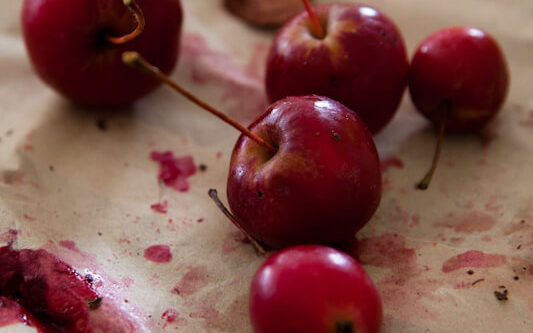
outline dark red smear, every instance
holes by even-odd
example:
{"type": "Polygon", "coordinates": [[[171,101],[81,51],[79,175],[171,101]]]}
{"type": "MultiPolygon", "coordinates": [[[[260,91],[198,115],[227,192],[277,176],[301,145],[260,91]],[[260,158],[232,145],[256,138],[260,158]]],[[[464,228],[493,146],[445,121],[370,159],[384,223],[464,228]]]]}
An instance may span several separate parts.
{"type": "Polygon", "coordinates": [[[61,240],[63,241],[59,241],[59,246],[66,248],[73,251],[78,251],[77,247],[75,242],[70,240],[61,240]]]}
{"type": "Polygon", "coordinates": [[[89,283],[69,266],[53,255],[44,250],[14,250],[10,247],[0,247],[0,300],[11,309],[10,313],[29,314],[36,320],[30,323],[37,327],[40,332],[49,333],[58,333],[62,332],[83,333],[90,332],[89,321],[89,312],[95,310],[90,310],[87,301],[96,299],[98,296],[89,283]],[[20,308],[14,307],[14,303],[18,304],[20,308]]]}
{"type": "Polygon", "coordinates": [[[393,157],[388,157],[383,159],[380,164],[381,166],[381,171],[384,172],[391,168],[392,167],[396,168],[401,169],[404,167],[404,163],[399,158],[392,156],[393,157]]]}
{"type": "Polygon", "coordinates": [[[161,319],[166,321],[166,322],[163,326],[163,328],[165,328],[170,324],[175,324],[178,326],[183,326],[187,324],[187,322],[184,318],[180,318],[179,316],[179,312],[173,309],[168,309],[162,314],[161,319]]]}
{"type": "Polygon", "coordinates": [[[168,203],[166,200],[160,203],[152,204],[150,207],[153,211],[157,213],[166,214],[167,212],[168,203]]]}
{"type": "Polygon", "coordinates": [[[480,251],[471,250],[453,257],[452,257],[445,262],[442,267],[442,271],[446,273],[457,270],[461,268],[478,268],[497,267],[503,265],[506,261],[506,257],[502,255],[496,254],[486,254],[480,251]]]}
{"type": "Polygon", "coordinates": [[[9,229],[8,231],[0,234],[0,243],[12,244],[17,238],[18,234],[18,230],[14,229],[9,229]]]}
{"type": "Polygon", "coordinates": [[[405,247],[405,237],[392,233],[385,233],[385,234],[375,237],[368,238],[357,241],[355,252],[356,258],[363,264],[380,267],[397,269],[403,267],[410,267],[416,263],[416,253],[414,249],[408,248],[405,247]]]}
{"type": "Polygon", "coordinates": [[[15,300],[7,297],[0,296],[0,327],[11,325],[17,323],[23,323],[29,326],[35,326],[34,320],[30,314],[15,300]]]}
{"type": "Polygon", "coordinates": [[[192,156],[189,155],[181,157],[175,157],[171,151],[162,152],[162,153],[153,151],[150,155],[150,158],[154,161],[158,162],[160,167],[158,178],[160,181],[164,182],[166,186],[170,187],[178,191],[183,192],[187,191],[189,187],[188,177],[196,173],[196,168],[192,156]]]}
{"type": "Polygon", "coordinates": [[[145,249],[144,253],[144,257],[148,260],[159,263],[166,263],[171,261],[172,259],[172,255],[170,251],[170,247],[166,245],[153,245],[145,249]]]}
{"type": "Polygon", "coordinates": [[[161,319],[166,319],[167,322],[170,323],[174,322],[178,316],[179,314],[176,310],[172,309],[168,309],[162,314],[161,319]]]}

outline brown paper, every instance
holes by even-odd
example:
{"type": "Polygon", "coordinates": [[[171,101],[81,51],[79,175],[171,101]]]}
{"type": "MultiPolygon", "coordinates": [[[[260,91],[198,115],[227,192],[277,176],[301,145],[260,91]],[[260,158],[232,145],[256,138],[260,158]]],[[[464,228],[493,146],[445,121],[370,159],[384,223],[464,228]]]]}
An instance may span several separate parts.
{"type": "MultiPolygon", "coordinates": [[[[263,260],[216,208],[207,195],[208,188],[216,188],[224,199],[229,156],[239,133],[164,87],[122,111],[85,109],[71,104],[45,86],[33,73],[25,53],[19,27],[20,0],[0,2],[0,235],[10,229],[19,230],[14,244],[16,248],[46,248],[83,273],[88,271],[100,275],[105,284],[100,291],[138,322],[138,331],[223,332],[250,332],[247,303],[250,279],[263,260]],[[177,156],[191,155],[196,165],[204,164],[207,168],[190,177],[190,191],[179,192],[157,183],[158,165],[149,158],[150,152],[170,150],[177,156]],[[144,258],[144,249],[157,244],[169,245],[173,258],[169,263],[155,263],[144,258]],[[167,201],[167,214],[155,212],[150,205],[167,201]],[[106,131],[96,125],[104,120],[106,131]]],[[[407,94],[394,121],[375,139],[383,161],[384,194],[378,212],[359,236],[358,254],[382,295],[384,310],[384,332],[533,332],[533,96],[533,4],[530,0],[498,1],[494,0],[402,1],[383,0],[370,3],[390,16],[401,29],[410,53],[425,36],[440,28],[455,25],[471,25],[488,30],[500,42],[510,65],[512,80],[509,97],[499,117],[479,135],[446,136],[442,158],[430,189],[423,193],[413,188],[430,163],[435,137],[429,123],[416,112],[407,94]],[[502,285],[508,290],[508,301],[498,301],[493,293],[502,285]]],[[[264,62],[273,33],[254,30],[224,10],[220,1],[184,0],[185,22],[180,63],[172,76],[207,101],[247,124],[267,105],[263,89],[264,62]]],[[[0,328],[2,332],[34,330],[20,325],[0,328]]]]}

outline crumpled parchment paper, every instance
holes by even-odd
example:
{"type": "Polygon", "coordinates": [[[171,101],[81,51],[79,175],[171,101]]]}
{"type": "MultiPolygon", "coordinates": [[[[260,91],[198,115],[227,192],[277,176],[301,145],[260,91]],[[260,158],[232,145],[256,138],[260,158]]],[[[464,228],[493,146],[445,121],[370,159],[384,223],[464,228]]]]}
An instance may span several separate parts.
{"type": "MultiPolygon", "coordinates": [[[[250,332],[247,303],[250,278],[263,260],[216,208],[207,195],[208,188],[217,188],[223,199],[230,154],[239,133],[164,87],[129,107],[118,111],[82,108],[67,101],[46,87],[33,73],[25,53],[19,26],[20,0],[0,2],[0,236],[4,245],[10,236],[8,229],[18,230],[13,246],[17,248],[46,248],[83,273],[89,271],[100,276],[105,285],[99,290],[139,322],[139,331],[222,332],[250,332]],[[149,158],[151,152],[169,150],[177,156],[191,155],[196,165],[207,166],[189,178],[190,190],[181,193],[157,182],[158,165],[149,158]],[[173,259],[167,263],[155,263],[144,258],[144,249],[160,244],[169,246],[173,259]],[[166,213],[157,212],[150,205],[167,202],[166,213]]],[[[384,332],[533,332],[533,62],[533,3],[529,0],[403,0],[376,0],[368,3],[389,14],[401,29],[410,53],[425,36],[441,28],[454,25],[471,25],[488,30],[500,42],[509,62],[512,79],[508,100],[499,117],[478,135],[446,136],[441,161],[429,191],[415,191],[414,186],[431,162],[435,136],[428,122],[416,113],[407,93],[394,121],[375,138],[383,163],[384,192],[379,211],[358,237],[356,253],[378,287],[384,303],[384,332]],[[493,293],[507,288],[508,301],[498,301],[493,293]]],[[[172,76],[198,95],[243,123],[248,123],[267,106],[263,84],[264,63],[273,32],[255,30],[225,11],[221,1],[184,0],[185,22],[180,62],[172,76]]],[[[0,332],[34,331],[21,325],[0,328],[0,332]]]]}

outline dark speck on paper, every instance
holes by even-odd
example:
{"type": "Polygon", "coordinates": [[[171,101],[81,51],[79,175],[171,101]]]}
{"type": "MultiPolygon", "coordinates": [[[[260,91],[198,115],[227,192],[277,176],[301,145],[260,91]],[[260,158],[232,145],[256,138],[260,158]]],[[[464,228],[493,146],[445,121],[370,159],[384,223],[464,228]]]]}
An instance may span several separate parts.
{"type": "Polygon", "coordinates": [[[107,131],[108,127],[107,126],[107,122],[103,119],[99,119],[96,121],[96,125],[99,130],[103,132],[107,131]]]}

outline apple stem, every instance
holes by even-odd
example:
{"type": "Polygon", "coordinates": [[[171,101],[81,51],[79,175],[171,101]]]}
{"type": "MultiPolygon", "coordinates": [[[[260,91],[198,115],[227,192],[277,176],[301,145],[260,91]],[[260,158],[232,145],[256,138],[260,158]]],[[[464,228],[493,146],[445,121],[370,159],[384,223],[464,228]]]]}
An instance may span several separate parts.
{"type": "Polygon", "coordinates": [[[271,145],[245,127],[218,110],[204,102],[182,87],[173,81],[158,68],[149,63],[136,52],[132,51],[127,51],[122,54],[123,62],[132,67],[145,71],[163,82],[188,99],[202,108],[216,116],[235,128],[242,133],[263,146],[273,154],[276,154],[276,149],[271,145]]]}
{"type": "Polygon", "coordinates": [[[439,130],[438,135],[437,142],[432,163],[431,167],[426,174],[422,180],[417,184],[416,188],[422,190],[426,190],[430,183],[439,161],[444,133],[445,129],[445,121],[441,120],[439,124],[439,130]]]}
{"type": "Polygon", "coordinates": [[[309,0],[302,0],[304,6],[309,16],[313,26],[314,26],[316,37],[322,40],[325,36],[323,29],[316,15],[309,2],[309,0]]]}
{"type": "Polygon", "coordinates": [[[142,33],[145,27],[145,19],[144,15],[142,11],[138,5],[135,0],[123,0],[124,5],[132,12],[135,18],[137,25],[135,29],[131,32],[123,36],[119,37],[106,36],[106,39],[113,44],[118,45],[126,43],[134,39],[142,33]]]}
{"type": "Polygon", "coordinates": [[[226,208],[219,198],[218,194],[216,189],[211,189],[207,192],[211,198],[217,206],[223,213],[247,238],[261,255],[265,256],[266,252],[264,248],[246,231],[242,228],[236,217],[226,208]]]}

